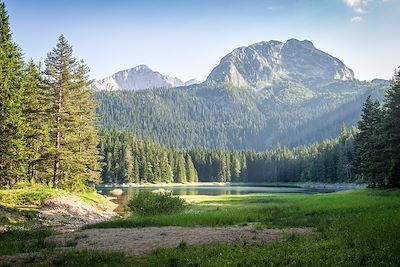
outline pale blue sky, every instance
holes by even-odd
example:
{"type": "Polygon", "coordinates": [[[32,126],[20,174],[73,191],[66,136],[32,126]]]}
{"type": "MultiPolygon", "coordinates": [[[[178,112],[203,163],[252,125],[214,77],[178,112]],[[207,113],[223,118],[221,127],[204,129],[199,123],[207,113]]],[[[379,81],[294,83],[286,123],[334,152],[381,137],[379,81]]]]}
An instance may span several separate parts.
{"type": "Polygon", "coordinates": [[[290,38],[307,39],[313,42],[316,47],[338,57],[348,66],[354,70],[357,78],[369,80],[376,78],[391,78],[396,67],[400,65],[400,0],[155,0],[131,1],[123,0],[5,0],[10,17],[11,27],[14,34],[14,39],[21,47],[26,58],[32,58],[37,61],[42,60],[55,44],[59,35],[64,34],[73,46],[77,57],[84,59],[91,70],[91,78],[101,78],[115,72],[142,64],[146,64],[154,70],[186,80],[193,78],[204,80],[212,69],[224,55],[239,46],[249,45],[259,41],[276,40],[285,41],[290,38]]]}

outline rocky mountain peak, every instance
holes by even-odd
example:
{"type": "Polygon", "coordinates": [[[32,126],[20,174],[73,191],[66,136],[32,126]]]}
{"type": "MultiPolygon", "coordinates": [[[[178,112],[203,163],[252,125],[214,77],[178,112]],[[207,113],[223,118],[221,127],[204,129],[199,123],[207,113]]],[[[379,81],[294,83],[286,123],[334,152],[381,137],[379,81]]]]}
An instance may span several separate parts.
{"type": "Polygon", "coordinates": [[[313,43],[307,40],[300,41],[295,39],[290,39],[284,43],[275,40],[256,43],[250,46],[237,48],[222,58],[219,65],[214,68],[207,78],[208,82],[230,83],[235,86],[251,86],[259,89],[267,87],[276,82],[287,80],[302,83],[313,81],[350,80],[354,80],[354,73],[342,61],[316,48],[313,43]]]}
{"type": "Polygon", "coordinates": [[[104,90],[108,91],[127,90],[141,90],[145,89],[154,88],[166,87],[166,88],[190,85],[196,83],[200,83],[195,79],[190,80],[185,82],[178,78],[165,75],[151,69],[146,65],[142,64],[135,67],[118,72],[110,76],[96,81],[92,85],[93,90],[104,90]]]}

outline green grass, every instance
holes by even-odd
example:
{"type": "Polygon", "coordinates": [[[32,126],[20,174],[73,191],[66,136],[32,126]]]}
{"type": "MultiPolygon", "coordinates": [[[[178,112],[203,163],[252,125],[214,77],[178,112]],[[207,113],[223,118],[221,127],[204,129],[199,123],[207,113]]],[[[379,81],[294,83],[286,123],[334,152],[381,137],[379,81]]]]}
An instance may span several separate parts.
{"type": "Polygon", "coordinates": [[[102,204],[106,205],[110,202],[109,201],[95,191],[86,191],[82,192],[76,193],[80,198],[81,200],[87,204],[91,205],[96,204],[102,204]]]}
{"type": "Polygon", "coordinates": [[[0,190],[0,204],[5,207],[28,206],[39,206],[43,204],[46,200],[52,197],[59,195],[67,194],[67,192],[63,190],[55,189],[51,189],[44,187],[31,187],[33,188],[12,189],[8,189],[0,190]]]}
{"type": "MultiPolygon", "coordinates": [[[[50,266],[67,267],[80,267],[85,266],[108,267],[125,267],[136,266],[136,265],[133,259],[128,257],[122,253],[112,252],[88,251],[53,251],[49,250],[27,257],[20,266],[46,267],[50,266]]],[[[0,262],[0,267],[12,267],[16,266],[11,262],[9,261],[0,262]]]]}
{"type": "Polygon", "coordinates": [[[65,195],[77,195],[83,201],[88,204],[106,204],[107,200],[102,196],[94,191],[88,190],[89,191],[76,192],[72,193],[65,190],[59,189],[54,189],[42,186],[37,185],[37,186],[28,187],[16,189],[6,189],[0,190],[0,206],[7,207],[36,206],[40,206],[44,204],[47,199],[58,196],[65,195]]]}
{"type": "Polygon", "coordinates": [[[91,228],[159,226],[173,225],[178,226],[218,226],[240,224],[256,222],[265,227],[311,227],[318,231],[316,235],[301,237],[292,236],[288,241],[266,246],[249,246],[241,243],[235,246],[214,244],[202,247],[191,247],[184,246],[174,249],[162,249],[136,262],[137,266],[334,266],[400,266],[400,190],[360,190],[356,191],[319,195],[284,195],[264,196],[203,198],[199,205],[193,205],[188,212],[173,215],[141,216],[89,226],[91,228]]]}
{"type": "Polygon", "coordinates": [[[52,230],[43,228],[44,229],[16,230],[8,231],[0,233],[0,255],[11,255],[21,253],[35,252],[54,247],[54,244],[46,240],[46,238],[56,233],[52,230]]]}
{"type": "Polygon", "coordinates": [[[215,197],[201,198],[201,201],[194,205],[185,212],[174,214],[143,216],[135,216],[128,218],[104,222],[93,225],[89,225],[85,228],[121,228],[156,226],[181,226],[185,227],[198,226],[220,226],[241,224],[258,222],[267,226],[276,228],[291,227],[318,227],[323,222],[328,222],[338,216],[343,216],[346,214],[361,213],[382,207],[389,208],[400,208],[400,191],[382,191],[362,190],[360,191],[346,192],[330,194],[314,195],[282,195],[260,196],[222,197],[215,197]]]}
{"type": "Polygon", "coordinates": [[[218,245],[198,247],[188,247],[184,249],[167,249],[156,252],[142,260],[140,266],[335,266],[399,266],[400,262],[399,223],[392,223],[396,220],[400,221],[399,212],[387,211],[379,211],[367,215],[341,216],[330,224],[320,228],[322,234],[310,237],[295,237],[285,242],[266,246],[260,246],[252,247],[240,244],[236,246],[218,245]]]}
{"type": "MultiPolygon", "coordinates": [[[[78,252],[74,251],[62,252],[49,250],[43,245],[45,252],[39,255],[35,266],[188,266],[400,266],[400,190],[366,190],[317,195],[282,195],[260,196],[210,197],[197,198],[197,203],[191,205],[187,211],[175,214],[147,216],[139,216],[87,226],[90,228],[165,226],[210,226],[243,225],[250,223],[257,223],[257,227],[283,228],[290,227],[312,227],[317,233],[309,236],[289,236],[286,241],[269,245],[251,246],[244,243],[233,245],[216,244],[196,247],[184,245],[169,249],[161,249],[141,258],[132,258],[116,253],[86,251],[78,252]]],[[[5,244],[19,242],[6,237],[5,244]]],[[[29,240],[41,240],[33,234],[29,240]]]]}
{"type": "Polygon", "coordinates": [[[133,260],[122,253],[93,251],[69,251],[65,252],[58,252],[54,253],[50,252],[44,253],[36,258],[36,263],[32,266],[39,267],[45,266],[74,267],[90,266],[107,267],[124,267],[133,266],[133,260]]]}

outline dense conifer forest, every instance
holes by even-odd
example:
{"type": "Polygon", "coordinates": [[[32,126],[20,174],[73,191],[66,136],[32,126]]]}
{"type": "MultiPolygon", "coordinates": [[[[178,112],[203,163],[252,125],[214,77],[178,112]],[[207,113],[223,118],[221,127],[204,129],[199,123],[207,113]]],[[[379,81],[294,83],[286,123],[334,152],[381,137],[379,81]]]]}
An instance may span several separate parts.
{"type": "Polygon", "coordinates": [[[154,143],[148,139],[142,140],[131,134],[114,131],[102,132],[100,145],[105,164],[102,171],[102,181],[107,183],[152,182],[194,182],[198,181],[207,182],[291,182],[308,181],[331,182],[350,182],[356,179],[352,163],[354,156],[354,138],[356,130],[349,130],[343,125],[339,138],[326,140],[322,143],[290,149],[280,146],[266,152],[214,150],[202,148],[196,148],[185,150],[181,150],[170,148],[154,143]]]}

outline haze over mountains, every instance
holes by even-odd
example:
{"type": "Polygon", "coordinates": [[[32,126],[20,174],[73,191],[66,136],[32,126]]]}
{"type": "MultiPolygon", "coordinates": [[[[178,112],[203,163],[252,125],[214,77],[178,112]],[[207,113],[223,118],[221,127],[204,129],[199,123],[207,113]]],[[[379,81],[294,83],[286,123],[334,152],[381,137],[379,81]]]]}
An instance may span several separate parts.
{"type": "Polygon", "coordinates": [[[165,88],[184,86],[199,83],[196,79],[192,79],[188,81],[184,82],[178,78],[162,74],[156,71],[151,70],[147,65],[140,65],[133,68],[121,71],[118,72],[108,77],[96,81],[91,85],[94,90],[116,91],[119,90],[141,90],[145,89],[167,87],[165,88]]]}
{"type": "MultiPolygon", "coordinates": [[[[381,100],[388,85],[388,81],[376,79],[371,82],[363,82],[355,79],[353,71],[339,59],[319,50],[309,41],[300,41],[291,39],[284,43],[276,41],[262,42],[236,49],[221,59],[220,64],[213,69],[205,82],[177,88],[164,88],[136,91],[139,86],[127,83],[119,87],[124,91],[118,92],[101,91],[96,94],[101,104],[98,111],[104,127],[130,131],[142,137],[149,137],[160,143],[170,146],[184,147],[201,147],[235,149],[243,150],[248,149],[265,150],[280,144],[290,147],[318,142],[338,135],[340,127],[344,123],[349,127],[354,126],[359,119],[362,104],[369,95],[381,100]]],[[[156,83],[147,81],[141,88],[156,83]]],[[[114,76],[129,76],[128,72],[114,76]]]]}

